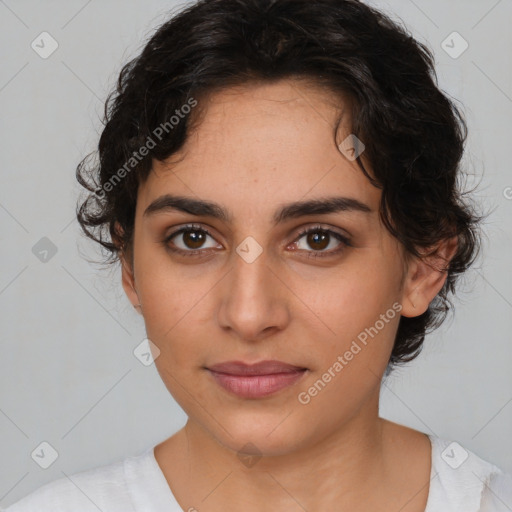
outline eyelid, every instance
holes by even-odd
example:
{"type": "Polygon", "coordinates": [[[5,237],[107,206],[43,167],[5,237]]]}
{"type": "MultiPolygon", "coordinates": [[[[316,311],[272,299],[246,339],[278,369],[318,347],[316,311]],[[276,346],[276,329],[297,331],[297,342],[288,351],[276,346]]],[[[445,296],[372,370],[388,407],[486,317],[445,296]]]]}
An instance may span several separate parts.
{"type": "MultiPolygon", "coordinates": [[[[187,231],[201,231],[205,233],[217,242],[216,237],[212,232],[212,229],[200,224],[190,223],[179,226],[174,229],[168,234],[165,235],[163,241],[164,245],[170,243],[171,239],[180,234],[187,231]]],[[[186,252],[192,252],[205,251],[205,249],[196,249],[198,250],[181,251],[186,252]]],[[[180,251],[178,248],[177,251],[180,251]]]]}
{"type": "Polygon", "coordinates": [[[352,236],[344,230],[326,224],[318,223],[310,223],[300,227],[295,230],[296,231],[294,241],[295,241],[302,236],[312,231],[323,231],[329,233],[333,233],[341,237],[347,242],[349,242],[352,236]]]}
{"type": "MultiPolygon", "coordinates": [[[[297,242],[306,235],[312,232],[316,232],[321,231],[333,235],[340,243],[341,247],[325,251],[303,250],[296,250],[296,252],[308,253],[308,256],[315,257],[326,257],[336,255],[344,250],[345,247],[352,247],[350,235],[342,233],[336,228],[319,223],[313,224],[310,223],[297,228],[293,240],[288,243],[286,247],[297,242]]],[[[203,255],[218,249],[210,248],[202,249],[204,248],[186,250],[178,248],[173,248],[169,247],[169,242],[176,236],[187,231],[202,231],[217,242],[216,238],[212,233],[210,229],[201,224],[190,223],[179,226],[170,233],[164,237],[162,241],[163,245],[170,250],[175,253],[191,256],[203,255]]]]}
{"type": "Polygon", "coordinates": [[[295,250],[298,252],[306,253],[306,258],[326,258],[338,256],[348,248],[353,246],[351,242],[351,237],[331,227],[326,227],[318,223],[300,228],[300,232],[295,237],[291,244],[297,243],[297,242],[306,235],[312,232],[321,232],[328,233],[330,237],[334,236],[340,243],[338,247],[334,249],[318,251],[310,250],[295,250]]]}

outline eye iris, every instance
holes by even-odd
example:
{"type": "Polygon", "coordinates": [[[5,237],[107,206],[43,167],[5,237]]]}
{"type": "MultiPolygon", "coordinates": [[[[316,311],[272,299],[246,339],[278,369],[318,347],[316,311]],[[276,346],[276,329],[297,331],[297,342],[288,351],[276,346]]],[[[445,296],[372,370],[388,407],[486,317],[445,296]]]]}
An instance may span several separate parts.
{"type": "Polygon", "coordinates": [[[308,234],[307,239],[308,243],[312,248],[321,249],[325,249],[328,245],[329,235],[324,232],[319,231],[313,232],[308,234]],[[315,247],[316,244],[317,246],[320,242],[321,247],[315,247]]]}
{"type": "Polygon", "coordinates": [[[183,239],[186,246],[192,249],[196,249],[201,247],[205,240],[206,234],[202,232],[189,230],[183,232],[183,239]]]}

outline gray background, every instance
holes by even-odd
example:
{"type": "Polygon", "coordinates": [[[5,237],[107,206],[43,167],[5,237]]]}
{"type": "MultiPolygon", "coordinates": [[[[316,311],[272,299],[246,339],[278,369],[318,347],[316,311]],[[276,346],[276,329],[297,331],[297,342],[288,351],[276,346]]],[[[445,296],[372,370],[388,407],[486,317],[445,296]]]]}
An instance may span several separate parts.
{"type": "MultiPolygon", "coordinates": [[[[121,288],[119,270],[101,271],[84,258],[99,258],[94,244],[81,237],[73,213],[79,190],[74,174],[77,163],[96,146],[104,101],[123,63],[134,56],[176,3],[155,0],[119,1],[52,1],[0,0],[0,34],[2,53],[0,72],[0,106],[1,110],[0,269],[1,360],[0,383],[0,505],[5,507],[45,483],[65,475],[109,463],[163,440],[181,427],[186,417],[163,386],[154,366],[144,366],[132,352],[145,336],[142,318],[132,309],[121,288]],[[54,54],[43,60],[30,46],[43,30],[49,32],[59,45],[54,54]],[[48,469],[42,469],[30,455],[44,441],[50,443],[60,455],[48,469]],[[32,250],[46,236],[58,249],[45,263],[32,250]]],[[[434,48],[440,87],[463,104],[470,132],[465,161],[471,175],[466,186],[480,185],[477,197],[484,208],[495,210],[485,223],[484,257],[465,279],[465,287],[456,300],[456,316],[426,340],[423,353],[410,367],[396,371],[382,388],[381,415],[425,432],[452,439],[506,470],[512,471],[512,274],[509,267],[512,248],[512,187],[510,152],[512,117],[511,29],[512,2],[491,0],[393,0],[370,2],[404,21],[416,38],[434,48]],[[469,43],[469,48],[455,60],[440,45],[455,30],[469,43]]]]}

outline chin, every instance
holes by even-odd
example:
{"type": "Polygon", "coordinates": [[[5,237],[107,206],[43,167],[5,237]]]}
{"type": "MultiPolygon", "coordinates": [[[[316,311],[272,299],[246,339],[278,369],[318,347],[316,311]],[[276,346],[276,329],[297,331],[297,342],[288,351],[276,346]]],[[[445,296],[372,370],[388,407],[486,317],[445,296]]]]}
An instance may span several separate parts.
{"type": "Polygon", "coordinates": [[[257,414],[253,412],[245,414],[239,413],[228,415],[223,413],[222,427],[215,423],[203,425],[216,440],[220,444],[242,456],[246,453],[253,455],[274,456],[284,455],[297,450],[303,445],[308,443],[308,436],[305,430],[306,426],[303,421],[297,424],[298,415],[291,413],[281,409],[279,413],[261,413],[257,414]]]}

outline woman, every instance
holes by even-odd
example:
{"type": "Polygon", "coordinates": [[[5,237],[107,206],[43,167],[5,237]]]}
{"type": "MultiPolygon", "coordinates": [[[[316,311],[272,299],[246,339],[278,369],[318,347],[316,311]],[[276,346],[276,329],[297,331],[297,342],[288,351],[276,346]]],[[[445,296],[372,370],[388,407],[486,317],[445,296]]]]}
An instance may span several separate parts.
{"type": "Polygon", "coordinates": [[[161,26],[140,55],[121,70],[117,90],[108,101],[97,166],[80,163],[77,178],[91,193],[76,214],[86,234],[111,252],[112,262],[121,261],[123,288],[134,307],[143,315],[152,356],[165,385],[189,417],[185,427],[161,443],[123,461],[51,482],[11,507],[7,511],[157,511],[376,510],[387,512],[512,510],[512,476],[455,443],[379,418],[379,393],[383,376],[419,355],[426,331],[442,324],[458,277],[472,264],[479,250],[478,217],[455,186],[467,130],[460,112],[435,85],[432,53],[384,15],[356,0],[205,0],[195,3],[161,26]]]}

